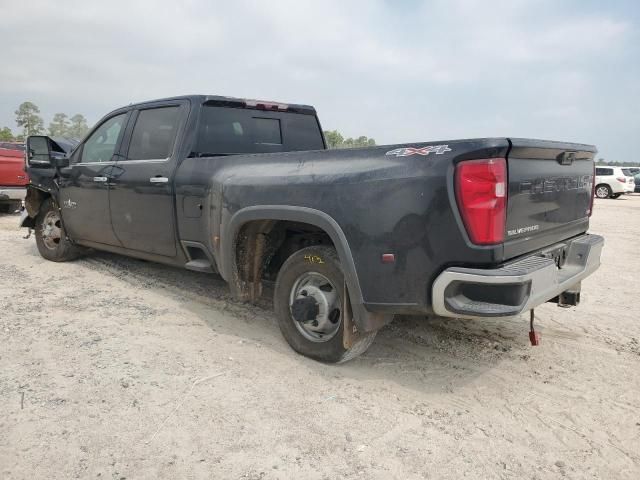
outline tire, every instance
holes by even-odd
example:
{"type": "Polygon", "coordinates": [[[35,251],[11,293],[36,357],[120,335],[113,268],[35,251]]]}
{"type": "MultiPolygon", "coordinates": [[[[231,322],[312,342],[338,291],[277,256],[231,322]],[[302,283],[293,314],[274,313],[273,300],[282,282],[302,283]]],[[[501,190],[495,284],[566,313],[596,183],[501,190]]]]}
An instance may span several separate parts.
{"type": "Polygon", "coordinates": [[[344,278],[335,249],[325,246],[312,246],[300,250],[291,255],[283,264],[278,274],[274,294],[274,306],[281,332],[291,347],[300,354],[327,363],[341,363],[352,359],[365,352],[372,343],[378,331],[363,333],[349,349],[344,347],[345,330],[343,323],[342,307],[344,278]],[[305,321],[295,320],[294,315],[298,318],[305,321]]]}
{"type": "Polygon", "coordinates": [[[615,199],[619,198],[622,194],[620,193],[615,193],[617,194],[612,194],[611,193],[610,198],[615,199]]]}
{"type": "Polygon", "coordinates": [[[77,258],[83,253],[83,249],[72,244],[67,237],[60,219],[60,211],[51,198],[44,201],[35,220],[35,230],[36,244],[39,252],[42,257],[50,261],[59,262],[69,261],[77,258]]]}
{"type": "Polygon", "coordinates": [[[596,186],[595,191],[595,195],[596,197],[601,199],[608,198],[612,195],[612,191],[609,185],[604,184],[600,184],[596,186]]]}

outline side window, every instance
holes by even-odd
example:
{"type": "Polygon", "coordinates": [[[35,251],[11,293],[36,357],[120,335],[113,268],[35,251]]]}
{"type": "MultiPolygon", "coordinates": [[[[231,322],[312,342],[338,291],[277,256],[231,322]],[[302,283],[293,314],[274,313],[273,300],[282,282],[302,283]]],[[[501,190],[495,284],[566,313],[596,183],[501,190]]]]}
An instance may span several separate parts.
{"type": "Polygon", "coordinates": [[[140,111],[134,127],[127,157],[128,160],[140,160],[165,159],[171,156],[177,131],[179,116],[179,106],[171,106],[144,110],[140,111]]]}
{"type": "Polygon", "coordinates": [[[80,161],[83,163],[90,163],[107,162],[111,161],[121,132],[122,132],[127,114],[121,114],[111,118],[105,122],[87,139],[82,148],[82,155],[80,161]]]}

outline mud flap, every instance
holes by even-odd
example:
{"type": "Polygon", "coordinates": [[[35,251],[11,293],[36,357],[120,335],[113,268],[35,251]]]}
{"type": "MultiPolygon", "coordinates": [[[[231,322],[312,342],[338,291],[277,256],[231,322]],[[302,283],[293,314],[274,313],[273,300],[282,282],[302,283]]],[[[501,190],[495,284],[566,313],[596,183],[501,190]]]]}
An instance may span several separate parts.
{"type": "Polygon", "coordinates": [[[353,312],[346,281],[343,286],[343,309],[342,307],[344,333],[343,338],[343,345],[345,349],[349,349],[358,341],[361,336],[353,317],[353,312]]]}

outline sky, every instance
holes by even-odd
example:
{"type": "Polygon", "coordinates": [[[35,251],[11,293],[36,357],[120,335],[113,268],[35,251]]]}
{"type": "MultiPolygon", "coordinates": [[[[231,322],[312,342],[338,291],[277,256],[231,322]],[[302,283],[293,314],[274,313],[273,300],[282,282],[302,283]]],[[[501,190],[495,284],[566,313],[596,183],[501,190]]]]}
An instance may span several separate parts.
{"type": "Polygon", "coordinates": [[[379,144],[485,137],[528,137],[596,144],[599,157],[611,161],[640,161],[636,143],[640,137],[640,1],[542,0],[436,0],[322,0],[216,1],[199,0],[159,1],[111,0],[103,2],[67,1],[0,0],[0,36],[2,40],[0,76],[0,125],[16,130],[14,110],[26,99],[39,105],[46,126],[56,112],[83,113],[91,124],[115,108],[138,101],[187,94],[214,94],[315,105],[324,129],[338,129],[344,136],[370,136],[379,144]]]}

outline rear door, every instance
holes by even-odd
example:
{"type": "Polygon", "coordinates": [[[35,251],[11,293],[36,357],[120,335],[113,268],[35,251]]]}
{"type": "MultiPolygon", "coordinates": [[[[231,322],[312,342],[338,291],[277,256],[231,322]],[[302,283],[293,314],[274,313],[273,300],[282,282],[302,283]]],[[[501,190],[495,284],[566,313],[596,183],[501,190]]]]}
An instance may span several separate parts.
{"type": "Polygon", "coordinates": [[[124,153],[115,166],[110,197],[111,220],[115,233],[124,247],[135,250],[171,257],[176,255],[176,237],[173,176],[178,160],[176,149],[178,133],[183,128],[188,112],[188,101],[177,101],[172,103],[152,104],[140,108],[133,112],[131,123],[126,135],[124,153]]]}
{"type": "Polygon", "coordinates": [[[592,189],[594,170],[593,158],[596,150],[593,146],[522,139],[510,139],[512,146],[508,156],[508,203],[505,238],[505,258],[509,258],[558,242],[586,231],[592,205],[592,189]]]}
{"type": "Polygon", "coordinates": [[[112,228],[109,211],[109,196],[110,180],[116,157],[120,149],[128,118],[128,112],[115,114],[105,119],[73,153],[70,160],[70,174],[59,179],[59,199],[65,227],[71,238],[118,246],[119,242],[112,228]]]}

